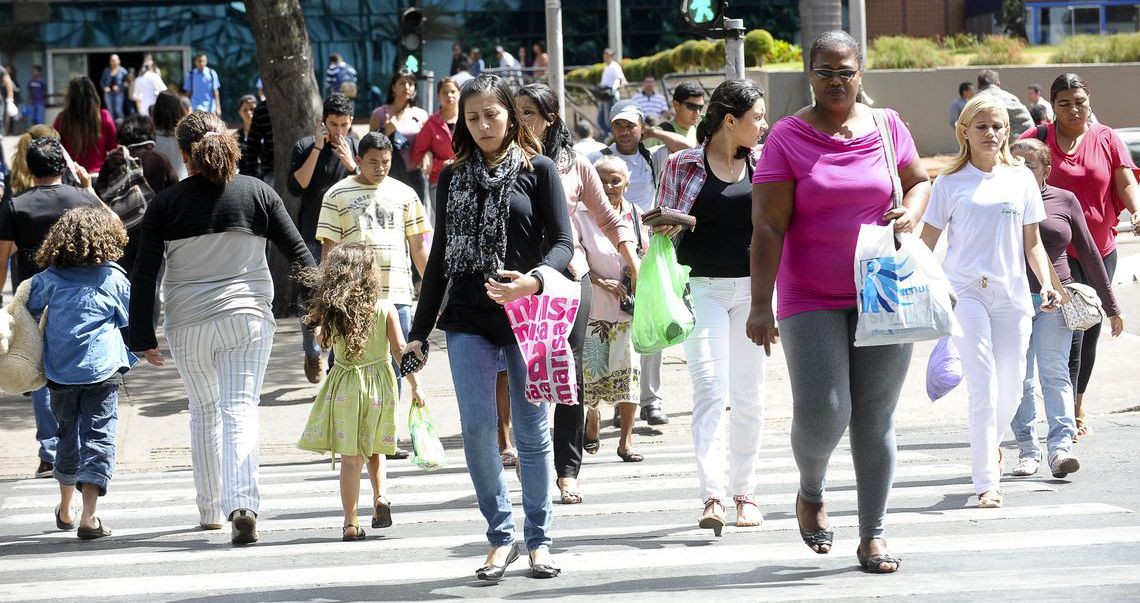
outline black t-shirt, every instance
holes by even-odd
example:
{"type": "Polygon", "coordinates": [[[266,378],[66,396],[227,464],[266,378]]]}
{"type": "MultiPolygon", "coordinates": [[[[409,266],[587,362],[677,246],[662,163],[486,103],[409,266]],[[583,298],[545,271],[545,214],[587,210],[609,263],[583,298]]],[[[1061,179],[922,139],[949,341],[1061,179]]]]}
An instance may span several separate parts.
{"type": "Polygon", "coordinates": [[[42,270],[35,262],[35,255],[50,229],[66,211],[79,207],[101,205],[101,201],[86,190],[63,184],[34,187],[0,204],[0,240],[14,241],[18,251],[13,272],[15,286],[42,270]]]}
{"type": "MultiPolygon", "coordinates": [[[[444,277],[444,256],[448,239],[447,218],[447,199],[452,177],[452,166],[443,168],[439,179],[435,231],[422,285],[418,307],[408,341],[425,340],[436,325],[443,330],[479,334],[499,346],[513,345],[515,341],[504,309],[487,296],[483,274],[458,275],[450,279],[444,277]],[[444,302],[446,288],[446,303],[440,316],[439,311],[444,302]]],[[[571,225],[566,198],[556,166],[550,159],[540,155],[532,159],[533,172],[523,168],[509,191],[510,205],[505,264],[506,269],[525,273],[543,264],[564,273],[573,253],[571,225]]]]}
{"type": "Polygon", "coordinates": [[[734,278],[750,276],[749,254],[752,234],[751,207],[751,169],[747,170],[745,176],[736,183],[727,183],[718,179],[711,170],[705,157],[706,179],[689,213],[696,219],[696,226],[693,231],[685,233],[678,248],[678,262],[691,267],[691,276],[701,277],[734,278]]]}
{"type": "MultiPolygon", "coordinates": [[[[297,222],[298,229],[305,242],[314,242],[321,207],[324,195],[332,185],[349,175],[347,170],[333,151],[332,146],[327,141],[319,152],[318,160],[307,188],[302,188],[295,178],[294,173],[305,163],[314,145],[314,138],[310,136],[297,141],[293,149],[287,185],[289,192],[300,197],[301,204],[297,222]]],[[[350,134],[350,145],[355,150],[358,141],[350,134]]]]}

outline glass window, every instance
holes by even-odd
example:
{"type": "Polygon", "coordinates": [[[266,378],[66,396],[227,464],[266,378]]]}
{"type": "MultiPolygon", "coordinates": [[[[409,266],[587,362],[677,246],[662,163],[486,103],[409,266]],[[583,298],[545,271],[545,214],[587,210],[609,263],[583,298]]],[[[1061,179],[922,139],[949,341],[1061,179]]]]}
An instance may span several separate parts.
{"type": "Polygon", "coordinates": [[[1073,35],[1085,34],[1096,35],[1100,33],[1100,7],[1092,6],[1094,7],[1076,7],[1072,8],[1072,20],[1073,28],[1070,33],[1073,35]]]}
{"type": "Polygon", "coordinates": [[[1140,5],[1134,5],[1130,6],[1105,6],[1106,18],[1106,29],[1108,33],[1132,33],[1140,31],[1140,5]]]}

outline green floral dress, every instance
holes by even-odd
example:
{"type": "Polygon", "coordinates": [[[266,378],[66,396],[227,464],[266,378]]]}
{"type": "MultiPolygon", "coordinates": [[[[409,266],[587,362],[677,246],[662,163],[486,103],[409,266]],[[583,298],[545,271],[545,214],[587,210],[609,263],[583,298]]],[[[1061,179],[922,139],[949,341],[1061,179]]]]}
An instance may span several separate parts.
{"type": "Polygon", "coordinates": [[[396,412],[397,394],[396,377],[391,363],[387,327],[388,315],[395,312],[395,308],[386,303],[378,304],[376,321],[361,358],[348,359],[342,337],[334,336],[333,347],[335,362],[319,389],[303,433],[298,444],[300,448],[320,453],[331,452],[343,455],[370,456],[376,454],[393,454],[396,448],[396,412]]]}

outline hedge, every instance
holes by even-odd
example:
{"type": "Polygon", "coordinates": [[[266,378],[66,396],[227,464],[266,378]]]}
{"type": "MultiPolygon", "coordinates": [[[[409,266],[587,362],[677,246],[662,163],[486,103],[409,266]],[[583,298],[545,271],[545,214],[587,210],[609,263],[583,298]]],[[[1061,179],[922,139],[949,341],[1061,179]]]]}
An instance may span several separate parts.
{"type": "Polygon", "coordinates": [[[1021,39],[1002,36],[987,36],[975,47],[976,53],[970,60],[969,65],[1014,65],[1027,63],[1028,59],[1022,52],[1025,44],[1021,39]]]}
{"type": "MultiPolygon", "coordinates": [[[[725,44],[723,40],[700,40],[686,40],[673,48],[661,51],[649,56],[622,60],[622,67],[628,81],[635,82],[649,75],[661,77],[667,74],[691,71],[722,71],[725,64],[725,44]]],[[[799,47],[782,40],[776,40],[766,30],[752,30],[745,35],[745,66],[758,66],[766,62],[788,62],[802,60],[802,52],[799,47]]],[[[604,65],[599,63],[591,66],[571,70],[566,77],[567,81],[593,85],[600,81],[604,65]]]]}
{"type": "Polygon", "coordinates": [[[1056,51],[1049,60],[1054,63],[1101,63],[1140,62],[1140,33],[1127,33],[1106,36],[1094,35],[1080,35],[1067,38],[1058,45],[1056,51]]]}

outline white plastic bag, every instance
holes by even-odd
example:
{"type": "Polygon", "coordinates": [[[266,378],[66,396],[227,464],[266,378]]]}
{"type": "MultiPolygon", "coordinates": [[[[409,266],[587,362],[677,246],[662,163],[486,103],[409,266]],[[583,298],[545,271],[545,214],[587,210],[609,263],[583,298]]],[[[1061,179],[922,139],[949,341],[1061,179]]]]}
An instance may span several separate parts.
{"type": "Polygon", "coordinates": [[[933,253],[915,235],[895,234],[893,226],[861,225],[857,244],[854,267],[859,312],[855,344],[860,347],[906,343],[935,339],[962,334],[953,312],[953,293],[948,281],[933,253]]]}

